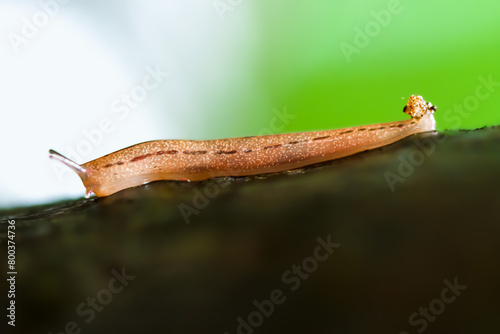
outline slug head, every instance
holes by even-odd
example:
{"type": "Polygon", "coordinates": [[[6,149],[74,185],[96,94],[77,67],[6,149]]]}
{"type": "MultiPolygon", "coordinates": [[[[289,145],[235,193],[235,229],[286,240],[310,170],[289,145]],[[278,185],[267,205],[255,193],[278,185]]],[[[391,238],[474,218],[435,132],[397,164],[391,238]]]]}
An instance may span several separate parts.
{"type": "Polygon", "coordinates": [[[413,118],[418,119],[429,113],[433,114],[436,110],[436,106],[433,106],[430,102],[426,102],[421,96],[416,95],[412,95],[409,99],[408,104],[404,107],[403,111],[409,115],[413,118]]]}

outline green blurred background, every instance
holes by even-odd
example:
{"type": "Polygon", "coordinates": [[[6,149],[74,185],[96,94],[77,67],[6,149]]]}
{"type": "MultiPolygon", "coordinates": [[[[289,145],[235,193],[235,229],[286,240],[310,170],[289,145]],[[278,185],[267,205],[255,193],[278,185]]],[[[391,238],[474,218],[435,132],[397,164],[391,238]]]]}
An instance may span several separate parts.
{"type": "MultiPolygon", "coordinates": [[[[385,26],[377,21],[373,13],[389,12],[390,1],[293,1],[278,0],[253,2],[258,11],[259,45],[258,50],[244,50],[254,54],[255,79],[266,93],[270,106],[285,106],[297,117],[285,127],[284,131],[302,131],[335,128],[399,120],[406,117],[400,113],[409,95],[418,94],[439,107],[436,116],[438,130],[464,128],[468,129],[500,124],[500,112],[494,107],[500,104],[500,95],[497,90],[470,112],[470,117],[460,117],[460,123],[456,118],[455,104],[463,104],[466,98],[474,95],[479,82],[478,78],[492,76],[494,82],[500,82],[500,48],[499,41],[500,21],[498,17],[500,3],[492,1],[400,1],[396,15],[391,13],[385,26]],[[360,31],[368,32],[368,42],[363,44],[354,42],[360,31]],[[358,50],[347,58],[342,49],[343,42],[358,50]]],[[[244,89],[234,95],[230,108],[237,108],[241,122],[238,131],[247,133],[257,131],[262,124],[253,124],[248,116],[269,111],[256,108],[253,96],[244,89]]]]}

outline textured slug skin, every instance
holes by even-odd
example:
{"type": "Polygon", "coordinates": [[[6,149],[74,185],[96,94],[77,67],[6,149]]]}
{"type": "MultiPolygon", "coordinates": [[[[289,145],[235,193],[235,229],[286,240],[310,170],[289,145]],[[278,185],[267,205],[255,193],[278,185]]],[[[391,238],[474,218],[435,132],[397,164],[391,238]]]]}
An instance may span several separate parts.
{"type": "MultiPolygon", "coordinates": [[[[181,140],[161,140],[142,143],[121,150],[81,165],[83,172],[78,172],[87,190],[87,194],[94,193],[98,196],[107,196],[124,189],[158,180],[185,180],[196,181],[214,177],[254,175],[287,170],[343,157],[389,144],[413,134],[436,130],[433,114],[435,107],[425,103],[423,108],[430,109],[409,120],[381,124],[326,131],[286,134],[201,141],[181,140]]],[[[407,107],[415,108],[411,101],[404,111],[410,113],[407,107]]],[[[421,105],[417,105],[417,112],[421,112],[421,105]]],[[[416,95],[411,98],[422,98],[416,95]]],[[[423,99],[416,102],[423,103],[423,99]]]]}

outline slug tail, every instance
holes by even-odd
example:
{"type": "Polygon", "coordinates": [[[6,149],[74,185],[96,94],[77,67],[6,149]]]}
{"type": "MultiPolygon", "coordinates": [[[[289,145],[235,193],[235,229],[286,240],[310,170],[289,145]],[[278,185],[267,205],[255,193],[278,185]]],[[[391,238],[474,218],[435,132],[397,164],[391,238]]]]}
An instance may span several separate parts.
{"type": "Polygon", "coordinates": [[[429,102],[426,102],[421,96],[417,95],[411,95],[407,104],[402,111],[411,116],[411,117],[415,119],[419,119],[426,115],[432,115],[436,111],[437,107],[433,105],[429,102]]]}
{"type": "Polygon", "coordinates": [[[51,158],[57,160],[61,162],[78,174],[79,177],[81,178],[82,182],[86,181],[87,179],[90,175],[90,171],[89,171],[78,164],[54,150],[50,149],[49,152],[49,158],[51,158]]]}

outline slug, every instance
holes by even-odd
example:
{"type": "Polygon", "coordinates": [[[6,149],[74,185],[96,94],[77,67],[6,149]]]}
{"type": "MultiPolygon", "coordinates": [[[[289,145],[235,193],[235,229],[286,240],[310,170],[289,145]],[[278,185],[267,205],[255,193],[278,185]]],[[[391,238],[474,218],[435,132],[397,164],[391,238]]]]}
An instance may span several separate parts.
{"type": "Polygon", "coordinates": [[[215,140],[162,140],[145,142],[125,148],[102,157],[80,165],[53,150],[49,150],[49,157],[62,162],[78,174],[86,188],[87,198],[92,192],[99,197],[107,196],[127,188],[159,180],[171,180],[196,181],[214,177],[231,176],[245,176],[283,171],[340,158],[393,143],[409,135],[436,130],[436,125],[433,114],[437,108],[430,103],[426,103],[421,96],[412,95],[403,111],[413,117],[408,120],[381,124],[326,131],[245,137],[215,140]]]}

